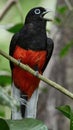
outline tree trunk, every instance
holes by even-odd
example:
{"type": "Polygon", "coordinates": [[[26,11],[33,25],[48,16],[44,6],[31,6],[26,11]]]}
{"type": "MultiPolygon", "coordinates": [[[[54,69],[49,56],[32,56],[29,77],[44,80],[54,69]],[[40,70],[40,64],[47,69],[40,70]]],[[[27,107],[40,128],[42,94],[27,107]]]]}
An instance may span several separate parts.
{"type": "MultiPolygon", "coordinates": [[[[63,22],[64,23],[59,26],[53,26],[51,32],[54,42],[54,51],[50,61],[44,74],[46,76],[50,79],[63,86],[67,89],[73,92],[73,57],[73,48],[71,48],[66,56],[62,58],[59,55],[59,54],[61,50],[68,42],[73,40],[73,28],[72,30],[70,26],[73,25],[72,21],[72,17],[73,11],[68,10],[64,17],[62,16],[61,15],[63,22]]],[[[40,86],[45,86],[44,88],[48,89],[47,90],[47,92],[41,91],[39,98],[38,107],[38,112],[37,117],[43,121],[45,122],[45,123],[48,127],[49,128],[53,130],[69,130],[69,120],[64,117],[55,107],[68,104],[72,106],[71,107],[73,106],[72,100],[60,92],[53,88],[41,82],[40,86]]],[[[65,4],[66,5],[65,1],[63,1],[59,0],[57,6],[63,4],[61,5],[65,4]]],[[[71,1],[71,4],[73,4],[73,1],[71,1]]],[[[57,16],[60,17],[60,15],[57,16]]]]}

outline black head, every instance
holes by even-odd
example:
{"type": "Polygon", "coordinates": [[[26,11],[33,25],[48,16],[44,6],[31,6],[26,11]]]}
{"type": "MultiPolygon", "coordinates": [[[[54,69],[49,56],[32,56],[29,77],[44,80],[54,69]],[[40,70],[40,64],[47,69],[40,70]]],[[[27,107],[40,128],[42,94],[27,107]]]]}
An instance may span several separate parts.
{"type": "Polygon", "coordinates": [[[47,11],[45,8],[41,7],[37,7],[32,9],[28,12],[28,13],[25,20],[25,23],[31,23],[33,21],[37,21],[38,19],[38,23],[40,21],[52,21],[49,19],[44,18],[44,15],[50,11],[47,11]]]}

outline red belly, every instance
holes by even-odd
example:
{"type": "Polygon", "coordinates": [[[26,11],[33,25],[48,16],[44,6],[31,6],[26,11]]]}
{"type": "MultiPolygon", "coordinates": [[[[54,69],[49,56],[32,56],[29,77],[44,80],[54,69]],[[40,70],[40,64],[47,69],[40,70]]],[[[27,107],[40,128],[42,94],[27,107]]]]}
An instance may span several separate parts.
{"type": "MultiPolygon", "coordinates": [[[[13,73],[12,73],[14,84],[24,93],[28,95],[28,98],[30,98],[35,89],[38,87],[40,81],[39,79],[28,72],[25,71],[19,67],[15,65],[13,69],[13,73]]],[[[46,61],[47,53],[46,51],[35,51],[22,49],[21,47],[17,46],[16,45],[15,51],[13,55],[14,58],[19,59],[20,59],[23,64],[27,64],[32,68],[34,69],[37,65],[38,67],[39,73],[43,73],[41,71],[46,61]]]]}

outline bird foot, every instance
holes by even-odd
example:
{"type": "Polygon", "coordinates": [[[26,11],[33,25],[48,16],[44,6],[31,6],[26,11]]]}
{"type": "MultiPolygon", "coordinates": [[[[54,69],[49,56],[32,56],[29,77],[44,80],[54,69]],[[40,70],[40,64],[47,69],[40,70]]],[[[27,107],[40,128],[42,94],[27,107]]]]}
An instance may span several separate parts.
{"type": "Polygon", "coordinates": [[[18,65],[20,65],[21,61],[21,59],[18,59],[18,65]]]}
{"type": "Polygon", "coordinates": [[[39,73],[39,71],[35,71],[35,76],[37,77],[39,73]]]}
{"type": "Polygon", "coordinates": [[[20,103],[25,106],[27,106],[27,103],[26,99],[20,98],[20,103]]]}

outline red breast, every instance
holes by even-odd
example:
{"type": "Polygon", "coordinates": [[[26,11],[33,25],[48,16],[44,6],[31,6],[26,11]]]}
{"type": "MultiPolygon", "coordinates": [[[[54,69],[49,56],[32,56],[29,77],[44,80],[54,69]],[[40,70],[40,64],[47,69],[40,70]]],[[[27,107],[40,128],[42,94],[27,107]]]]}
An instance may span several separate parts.
{"type": "MultiPolygon", "coordinates": [[[[28,72],[25,71],[19,67],[15,65],[14,69],[13,70],[12,77],[13,75],[13,80],[16,86],[24,93],[28,95],[28,98],[30,98],[35,89],[38,87],[40,81],[39,79],[28,72]]],[[[43,73],[41,71],[46,61],[47,53],[46,51],[35,51],[28,49],[30,50],[26,50],[18,46],[16,46],[13,56],[14,58],[19,59],[20,59],[20,60],[23,64],[27,64],[32,68],[34,69],[37,65],[38,67],[38,69],[39,73],[43,73]]]]}

